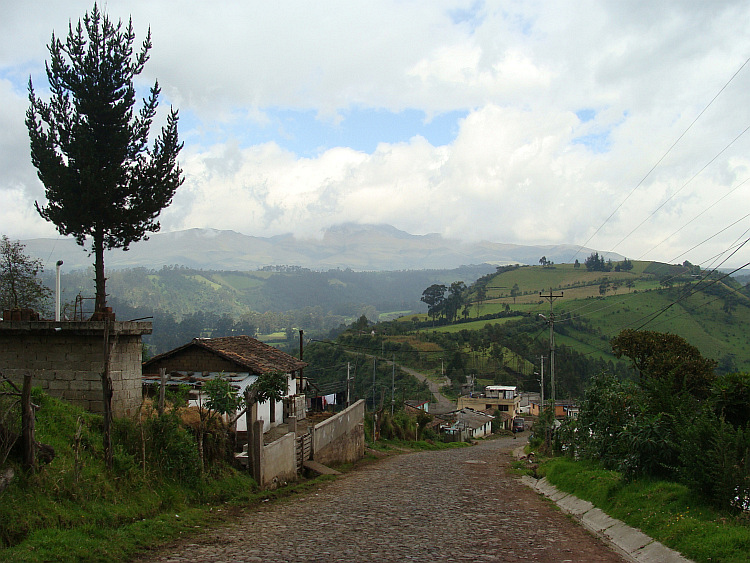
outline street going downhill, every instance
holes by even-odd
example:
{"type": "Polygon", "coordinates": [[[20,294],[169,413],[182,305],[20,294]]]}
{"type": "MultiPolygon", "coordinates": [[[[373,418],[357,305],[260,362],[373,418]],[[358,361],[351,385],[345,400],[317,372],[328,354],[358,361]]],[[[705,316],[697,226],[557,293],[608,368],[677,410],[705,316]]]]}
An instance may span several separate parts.
{"type": "Polygon", "coordinates": [[[245,514],[233,525],[203,533],[141,560],[164,562],[224,561],[305,562],[360,561],[397,562],[409,560],[424,561],[450,561],[621,562],[622,558],[545,500],[523,485],[517,477],[508,472],[512,449],[520,444],[519,440],[501,438],[484,442],[472,447],[392,456],[343,475],[307,494],[267,503],[245,514]]]}

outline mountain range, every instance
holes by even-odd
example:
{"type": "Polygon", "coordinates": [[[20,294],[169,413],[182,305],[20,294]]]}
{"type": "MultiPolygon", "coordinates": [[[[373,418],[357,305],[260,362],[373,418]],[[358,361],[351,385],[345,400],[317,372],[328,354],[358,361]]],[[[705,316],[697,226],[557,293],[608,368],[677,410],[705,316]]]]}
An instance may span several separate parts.
{"type": "MultiPolygon", "coordinates": [[[[348,223],[331,227],[319,238],[298,238],[290,234],[268,237],[249,236],[231,230],[197,229],[152,234],[149,239],[132,244],[128,251],[112,250],[105,253],[105,267],[109,269],[144,267],[150,269],[179,265],[197,269],[246,271],[255,270],[268,266],[289,265],[323,271],[338,268],[359,271],[381,271],[450,269],[465,265],[485,263],[498,266],[512,264],[537,264],[542,256],[556,263],[570,262],[577,258],[582,263],[594,250],[573,245],[518,245],[485,241],[470,243],[444,238],[438,234],[416,235],[399,230],[389,225],[363,225],[348,223]]],[[[56,260],[63,260],[65,269],[88,268],[94,259],[70,237],[55,239],[31,239],[23,241],[26,255],[41,259],[45,269],[53,268],[56,260]]],[[[622,255],[600,251],[604,259],[623,260],[622,255]]]]}

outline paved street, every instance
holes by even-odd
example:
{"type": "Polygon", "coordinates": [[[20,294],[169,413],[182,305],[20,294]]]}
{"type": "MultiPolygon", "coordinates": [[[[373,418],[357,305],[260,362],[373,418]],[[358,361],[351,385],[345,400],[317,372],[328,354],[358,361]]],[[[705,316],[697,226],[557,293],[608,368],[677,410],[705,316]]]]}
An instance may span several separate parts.
{"type": "Polygon", "coordinates": [[[511,451],[520,441],[503,437],[469,448],[393,456],[343,476],[306,495],[263,504],[258,510],[245,515],[234,525],[209,532],[143,559],[162,562],[209,561],[318,562],[345,561],[450,561],[621,562],[619,556],[548,502],[506,473],[511,451]]]}

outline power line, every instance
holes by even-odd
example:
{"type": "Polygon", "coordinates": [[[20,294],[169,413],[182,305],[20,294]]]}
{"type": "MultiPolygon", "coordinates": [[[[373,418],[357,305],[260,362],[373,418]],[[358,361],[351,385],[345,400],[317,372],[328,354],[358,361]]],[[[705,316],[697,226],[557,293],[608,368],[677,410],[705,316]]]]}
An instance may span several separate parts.
{"type": "Polygon", "coordinates": [[[629,233],[618,242],[612,249],[614,251],[620,244],[626,240],[637,230],[652,217],[670,201],[676,196],[689,184],[719,157],[724,152],[750,129],[750,126],[748,126],[708,162],[676,191],[673,193],[655,209],[629,233]]]}
{"type": "Polygon", "coordinates": [[[674,142],[649,170],[629,193],[596,230],[578,249],[569,261],[571,262],[578,254],[601,230],[622,207],[625,203],[661,163],[701,117],[748,63],[750,60],[749,56],[704,108],[694,119],[678,138],[674,142]]]}
{"type": "MultiPolygon", "coordinates": [[[[750,180],[750,178],[747,178],[734,188],[725,194],[708,207],[702,211],[690,220],[649,250],[642,254],[637,260],[641,260],[646,255],[654,250],[696,220],[738,189],[743,185],[750,180]]],[[[748,214],[731,224],[730,227],[734,225],[743,219],[747,218],[750,214],[748,214]]],[[[678,256],[677,259],[691,250],[704,243],[700,243],[700,244],[685,252],[678,256]]]]}

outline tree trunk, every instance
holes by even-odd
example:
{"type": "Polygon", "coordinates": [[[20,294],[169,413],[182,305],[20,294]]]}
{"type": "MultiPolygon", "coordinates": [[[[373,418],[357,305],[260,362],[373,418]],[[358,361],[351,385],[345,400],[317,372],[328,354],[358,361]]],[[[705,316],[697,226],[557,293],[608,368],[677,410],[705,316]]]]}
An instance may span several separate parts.
{"type": "Polygon", "coordinates": [[[204,445],[204,423],[202,419],[199,422],[199,429],[197,438],[198,440],[199,466],[201,478],[203,478],[205,472],[204,445]]]}
{"type": "Polygon", "coordinates": [[[103,234],[101,229],[97,229],[94,239],[93,246],[95,257],[95,261],[94,265],[95,269],[95,312],[104,312],[106,305],[106,279],[104,275],[104,249],[103,234]]]}

